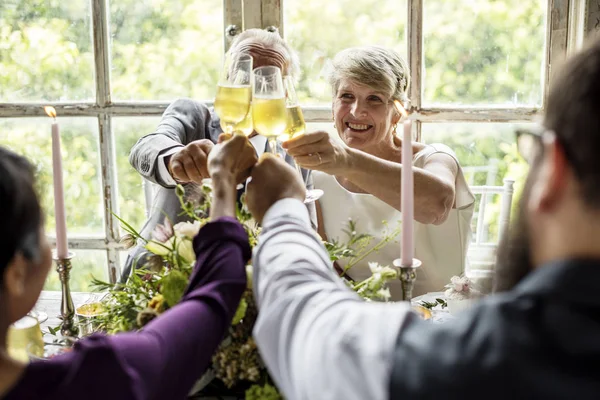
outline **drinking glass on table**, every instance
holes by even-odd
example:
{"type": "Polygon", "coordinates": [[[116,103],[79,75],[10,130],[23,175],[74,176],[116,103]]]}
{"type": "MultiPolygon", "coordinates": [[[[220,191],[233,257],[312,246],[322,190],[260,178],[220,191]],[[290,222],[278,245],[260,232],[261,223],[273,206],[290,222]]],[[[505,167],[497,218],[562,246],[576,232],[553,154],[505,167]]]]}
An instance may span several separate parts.
{"type": "Polygon", "coordinates": [[[247,135],[253,132],[251,128],[248,133],[247,125],[252,126],[252,117],[250,111],[252,95],[251,80],[253,60],[251,56],[247,54],[234,54],[227,54],[225,61],[217,87],[217,93],[215,98],[214,107],[215,111],[219,117],[221,126],[224,132],[231,134],[231,133],[240,131],[247,135]]]}
{"type": "MultiPolygon", "coordinates": [[[[295,89],[293,77],[288,75],[284,77],[283,83],[285,88],[286,96],[287,122],[286,130],[283,136],[288,140],[301,135],[305,133],[306,126],[301,107],[299,105],[295,89]]],[[[310,203],[319,199],[324,193],[321,189],[307,189],[306,194],[305,203],[310,203]]],[[[300,167],[296,162],[295,164],[296,168],[301,177],[304,178],[300,167]]]]}

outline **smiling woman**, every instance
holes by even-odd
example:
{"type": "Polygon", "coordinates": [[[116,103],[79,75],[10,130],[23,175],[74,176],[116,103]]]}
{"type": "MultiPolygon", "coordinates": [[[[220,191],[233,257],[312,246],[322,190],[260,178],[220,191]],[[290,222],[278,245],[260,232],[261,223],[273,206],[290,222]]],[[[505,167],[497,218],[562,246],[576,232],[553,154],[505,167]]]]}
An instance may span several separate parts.
{"type": "MultiPolygon", "coordinates": [[[[333,115],[335,127],[341,140],[337,140],[324,131],[314,132],[288,141],[284,145],[300,165],[313,169],[315,187],[326,192],[319,202],[320,216],[319,226],[321,236],[331,239],[343,239],[344,225],[349,218],[357,222],[357,230],[369,232],[377,238],[387,236],[403,218],[400,212],[401,172],[403,162],[414,164],[415,199],[416,241],[415,257],[424,262],[414,289],[416,295],[441,288],[450,277],[463,272],[467,245],[470,240],[470,223],[475,199],[469,190],[455,155],[447,146],[403,142],[396,133],[396,127],[402,117],[393,104],[394,100],[406,103],[409,78],[408,65],[395,51],[379,47],[368,46],[347,49],[339,53],[333,60],[330,78],[333,94],[333,115]],[[413,154],[412,160],[402,160],[403,146],[410,146],[413,154]]],[[[362,280],[370,274],[368,262],[378,262],[382,265],[387,265],[400,256],[400,246],[392,242],[375,254],[371,254],[352,270],[352,278],[362,280]]],[[[399,299],[402,295],[399,281],[390,285],[393,299],[399,299]]]]}

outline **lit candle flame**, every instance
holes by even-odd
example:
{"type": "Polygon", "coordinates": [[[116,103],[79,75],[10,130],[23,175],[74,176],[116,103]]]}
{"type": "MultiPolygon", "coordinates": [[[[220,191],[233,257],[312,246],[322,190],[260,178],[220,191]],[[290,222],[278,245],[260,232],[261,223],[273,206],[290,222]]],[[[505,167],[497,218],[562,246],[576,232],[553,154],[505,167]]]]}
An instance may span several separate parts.
{"type": "Polygon", "coordinates": [[[399,100],[394,100],[394,104],[399,113],[405,118],[409,117],[408,116],[408,114],[406,110],[402,104],[399,100]]]}
{"type": "Polygon", "coordinates": [[[55,110],[54,107],[50,106],[45,106],[44,109],[47,115],[52,118],[55,119],[57,115],[55,110]]]}

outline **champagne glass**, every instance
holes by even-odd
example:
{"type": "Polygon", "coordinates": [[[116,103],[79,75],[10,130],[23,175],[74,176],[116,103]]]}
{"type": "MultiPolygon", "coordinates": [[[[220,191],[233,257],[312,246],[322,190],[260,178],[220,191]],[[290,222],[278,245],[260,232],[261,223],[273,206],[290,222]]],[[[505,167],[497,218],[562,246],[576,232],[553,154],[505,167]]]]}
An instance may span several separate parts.
{"type": "MultiPolygon", "coordinates": [[[[287,124],[285,132],[283,136],[288,140],[305,133],[306,126],[301,107],[299,105],[295,89],[293,77],[288,75],[284,77],[284,85],[286,93],[287,124]]],[[[305,203],[310,203],[315,201],[321,197],[324,193],[321,189],[307,189],[306,194],[305,203]]],[[[299,165],[295,163],[296,168],[301,178],[303,179],[302,171],[299,165]]]]}
{"type": "Polygon", "coordinates": [[[254,129],[259,134],[267,137],[272,154],[277,154],[277,137],[285,132],[287,125],[287,112],[285,98],[285,93],[280,68],[272,66],[265,66],[254,69],[253,75],[254,79],[252,87],[252,114],[254,129]]]}
{"type": "Polygon", "coordinates": [[[247,137],[251,135],[254,130],[252,115],[252,105],[250,105],[250,109],[247,114],[245,118],[240,122],[236,124],[234,128],[234,132],[239,132],[243,133],[247,137]]]}
{"type": "Polygon", "coordinates": [[[243,53],[239,54],[227,54],[217,89],[217,92],[214,104],[215,111],[220,118],[220,123],[223,131],[230,134],[234,132],[236,125],[242,123],[247,117],[250,111],[251,97],[251,77],[253,60],[250,55],[243,53]]]}
{"type": "Polygon", "coordinates": [[[13,358],[20,361],[25,362],[29,361],[28,349],[31,349],[36,354],[43,353],[44,345],[40,325],[38,320],[31,316],[25,316],[10,326],[7,333],[7,350],[9,355],[13,358]]]}

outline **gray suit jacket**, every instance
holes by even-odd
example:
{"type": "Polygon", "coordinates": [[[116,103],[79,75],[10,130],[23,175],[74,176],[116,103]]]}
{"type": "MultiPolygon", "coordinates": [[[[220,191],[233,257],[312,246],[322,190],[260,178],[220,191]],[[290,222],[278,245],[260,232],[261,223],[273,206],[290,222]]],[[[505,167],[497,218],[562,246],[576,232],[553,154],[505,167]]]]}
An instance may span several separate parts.
{"type": "MultiPolygon", "coordinates": [[[[173,186],[167,184],[161,180],[158,171],[159,156],[174,148],[182,147],[194,141],[202,139],[209,139],[215,143],[222,132],[219,119],[212,109],[192,99],[177,99],[165,111],[156,131],[140,138],[130,151],[129,161],[134,168],[146,179],[160,186],[154,197],[150,215],[140,232],[143,238],[149,238],[156,225],[163,222],[166,216],[175,224],[182,221],[186,221],[188,217],[180,216],[181,208],[173,186]]],[[[144,254],[145,250],[141,244],[131,249],[121,277],[122,282],[126,280],[130,274],[135,261],[144,254]]],[[[314,203],[307,205],[313,226],[317,226],[316,212],[314,203]]],[[[309,170],[303,170],[303,177],[307,187],[312,189],[312,176],[309,170]]],[[[288,164],[294,166],[293,158],[286,154],[285,159],[288,164]]]]}

